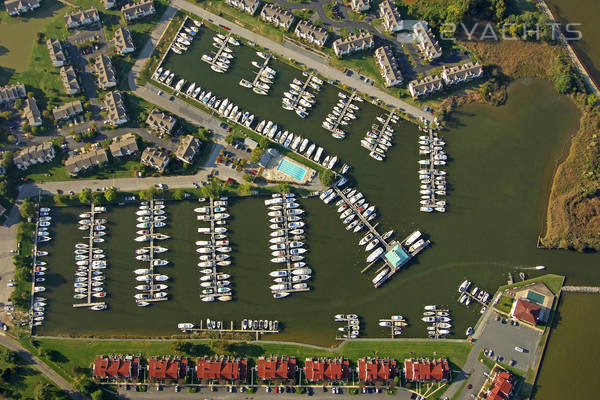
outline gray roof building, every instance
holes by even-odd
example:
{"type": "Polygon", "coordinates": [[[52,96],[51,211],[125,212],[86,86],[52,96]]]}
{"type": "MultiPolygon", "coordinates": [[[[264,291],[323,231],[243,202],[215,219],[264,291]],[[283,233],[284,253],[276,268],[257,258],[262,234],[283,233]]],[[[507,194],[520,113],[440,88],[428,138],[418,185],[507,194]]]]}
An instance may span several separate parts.
{"type": "Polygon", "coordinates": [[[437,75],[433,76],[429,75],[420,80],[414,80],[409,83],[408,88],[410,92],[412,97],[418,97],[423,96],[439,91],[443,89],[444,85],[442,77],[437,75]]]}
{"type": "Polygon", "coordinates": [[[33,127],[42,125],[42,117],[40,112],[38,108],[36,99],[32,97],[26,97],[23,103],[24,105],[23,111],[29,125],[33,127]]]}
{"type": "Polygon", "coordinates": [[[175,152],[176,157],[185,163],[192,163],[195,156],[198,152],[201,146],[200,140],[191,135],[186,135],[181,138],[175,152]]]}
{"type": "Polygon", "coordinates": [[[124,55],[135,51],[135,48],[130,31],[124,27],[119,27],[115,32],[112,40],[116,50],[118,54],[124,55]]]}
{"type": "Polygon", "coordinates": [[[281,28],[286,31],[290,28],[293,23],[295,18],[293,14],[286,10],[285,10],[278,6],[271,3],[267,3],[262,9],[260,15],[261,19],[274,25],[279,28],[281,28]]]}
{"type": "Polygon", "coordinates": [[[5,0],[4,2],[7,12],[10,16],[15,16],[23,14],[33,10],[40,7],[40,0],[5,0]]]}
{"type": "Polygon", "coordinates": [[[100,21],[100,17],[97,9],[93,7],[85,10],[80,9],[65,15],[65,21],[68,29],[72,29],[93,24],[100,21]]]}
{"type": "Polygon", "coordinates": [[[474,79],[483,76],[483,67],[478,62],[476,63],[469,62],[464,64],[444,69],[441,75],[447,85],[456,84],[474,79]]]}
{"type": "Polygon", "coordinates": [[[383,21],[383,24],[387,32],[395,32],[403,29],[403,21],[399,12],[395,4],[388,0],[383,0],[379,5],[379,14],[383,21]]]}
{"type": "Polygon", "coordinates": [[[79,93],[81,89],[74,69],[72,66],[64,66],[60,68],[60,74],[63,85],[67,94],[71,95],[79,93]]]}
{"type": "Polygon", "coordinates": [[[147,126],[152,130],[164,134],[169,134],[175,126],[176,120],[174,117],[168,114],[157,109],[153,109],[149,114],[146,120],[147,126]]]}
{"type": "Polygon", "coordinates": [[[110,9],[116,5],[116,1],[114,0],[102,0],[103,6],[104,4],[105,9],[110,9]]]}
{"type": "Polygon", "coordinates": [[[25,170],[32,165],[40,163],[49,162],[53,160],[55,156],[54,146],[49,142],[44,143],[22,149],[13,159],[14,164],[18,169],[25,170]]]}
{"type": "Polygon", "coordinates": [[[153,4],[153,0],[140,0],[142,1],[129,3],[122,7],[121,12],[123,16],[126,21],[132,21],[155,13],[155,9],[153,4]]]}
{"type": "Polygon", "coordinates": [[[0,88],[0,105],[10,103],[19,98],[23,98],[27,95],[24,83],[15,83],[17,84],[7,85],[0,88]]]}
{"type": "Polygon", "coordinates": [[[337,56],[342,56],[351,54],[367,49],[374,47],[375,43],[374,38],[372,34],[368,32],[363,32],[359,34],[352,34],[345,38],[339,38],[333,42],[333,49],[337,56]]]}
{"type": "Polygon", "coordinates": [[[361,12],[369,10],[371,7],[371,1],[369,0],[351,0],[350,5],[353,11],[357,12],[361,12]]]}
{"type": "Polygon", "coordinates": [[[102,56],[97,57],[94,64],[95,74],[96,72],[99,87],[103,89],[111,88],[117,85],[117,81],[115,72],[113,68],[112,63],[109,57],[105,55],[100,55],[102,56]]]}
{"type": "Polygon", "coordinates": [[[66,61],[66,59],[61,42],[57,39],[49,39],[46,41],[50,59],[52,63],[56,67],[60,67],[64,65],[66,61]]]}
{"type": "Polygon", "coordinates": [[[169,163],[170,159],[169,154],[166,150],[154,147],[147,147],[143,152],[141,156],[140,162],[144,165],[154,168],[161,172],[166,168],[169,163]]]}
{"type": "Polygon", "coordinates": [[[133,133],[129,133],[114,138],[112,142],[109,146],[110,151],[113,157],[121,157],[130,155],[135,154],[139,150],[136,137],[133,133]]]}
{"type": "Polygon", "coordinates": [[[78,100],[71,102],[56,107],[52,110],[53,114],[55,120],[65,120],[75,116],[78,114],[83,112],[83,107],[81,101],[78,100]]]}
{"type": "Polygon", "coordinates": [[[403,77],[401,72],[398,67],[397,62],[390,48],[386,46],[375,49],[375,57],[380,69],[380,72],[385,81],[387,87],[395,86],[403,81],[403,77]]]}
{"type": "Polygon", "coordinates": [[[280,154],[274,149],[270,148],[268,148],[263,154],[258,162],[258,165],[266,169],[271,159],[276,157],[280,154]]]}
{"type": "Polygon", "coordinates": [[[225,0],[225,3],[231,6],[247,13],[251,15],[254,15],[260,6],[261,2],[260,0],[225,0]]]}
{"type": "Polygon", "coordinates": [[[95,149],[82,153],[70,156],[65,162],[65,166],[70,175],[76,175],[80,172],[99,165],[99,164],[108,162],[107,154],[105,150],[101,148],[95,149]]]}
{"type": "Polygon", "coordinates": [[[301,20],[296,26],[294,33],[298,37],[303,39],[310,43],[315,44],[320,47],[323,47],[327,40],[329,35],[328,31],[323,28],[317,26],[308,20],[301,20]]]}
{"type": "Polygon", "coordinates": [[[442,55],[442,50],[432,31],[424,21],[420,21],[413,26],[413,35],[421,51],[426,59],[432,60],[438,58],[442,55]]]}
{"type": "Polygon", "coordinates": [[[123,100],[123,96],[121,92],[117,91],[111,91],[106,94],[103,101],[103,108],[107,114],[106,120],[113,125],[120,125],[128,122],[127,111],[123,100]]]}

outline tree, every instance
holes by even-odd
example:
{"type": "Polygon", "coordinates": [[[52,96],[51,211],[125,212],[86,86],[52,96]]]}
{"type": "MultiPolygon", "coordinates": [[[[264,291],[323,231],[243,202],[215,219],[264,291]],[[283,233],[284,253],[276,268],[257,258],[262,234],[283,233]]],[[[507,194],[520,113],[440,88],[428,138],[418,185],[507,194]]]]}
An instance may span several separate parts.
{"type": "Polygon", "coordinates": [[[6,363],[10,364],[14,364],[18,361],[18,357],[17,353],[9,349],[4,347],[0,347],[0,360],[6,363]]]}
{"type": "Polygon", "coordinates": [[[596,105],[598,102],[598,98],[593,94],[589,94],[586,99],[587,104],[592,107],[596,105]]]}
{"type": "Polygon", "coordinates": [[[81,203],[90,203],[91,201],[91,190],[89,189],[83,189],[79,194],[79,199],[81,203]]]}
{"type": "Polygon", "coordinates": [[[244,196],[249,196],[251,193],[252,186],[249,184],[241,184],[239,190],[241,195],[244,196]]]}
{"type": "Polygon", "coordinates": [[[112,188],[108,188],[104,193],[104,195],[105,199],[109,202],[113,202],[117,196],[117,191],[115,188],[111,187],[112,188]]]}
{"type": "Polygon", "coordinates": [[[32,135],[37,136],[41,133],[42,133],[42,129],[41,126],[33,126],[35,127],[31,127],[31,131],[32,135]]]}
{"type": "Polygon", "coordinates": [[[291,191],[291,186],[289,183],[285,182],[278,184],[277,187],[277,191],[282,193],[286,193],[291,191]]]}
{"type": "Polygon", "coordinates": [[[52,388],[49,384],[41,382],[37,382],[37,383],[34,389],[33,398],[36,400],[53,400],[54,398],[54,394],[52,388]]]}
{"type": "Polygon", "coordinates": [[[20,211],[20,213],[23,218],[34,218],[36,215],[36,208],[33,202],[29,199],[25,199],[22,204],[20,211]]]}
{"type": "Polygon", "coordinates": [[[2,159],[2,166],[7,169],[11,167],[13,163],[14,153],[13,151],[6,151],[8,152],[4,152],[2,159]]]}
{"type": "Polygon", "coordinates": [[[556,90],[561,94],[565,94],[573,91],[574,81],[570,73],[561,73],[554,77],[554,85],[556,90]]]}
{"type": "Polygon", "coordinates": [[[16,99],[14,103],[14,107],[19,110],[22,108],[23,104],[23,103],[22,99],[18,98],[19,99],[16,99]]]}
{"type": "Polygon", "coordinates": [[[230,145],[234,142],[235,138],[236,137],[232,134],[234,133],[229,133],[225,138],[226,143],[230,145]]]}
{"type": "Polygon", "coordinates": [[[4,180],[0,180],[0,196],[5,197],[8,195],[8,189],[9,189],[7,181],[3,179],[4,180]]]}
{"type": "Polygon", "coordinates": [[[84,114],[84,119],[87,121],[91,120],[92,116],[92,112],[90,111],[86,111],[84,114]]]}
{"type": "Polygon", "coordinates": [[[215,353],[219,355],[223,355],[229,353],[230,349],[230,344],[228,341],[224,340],[216,340],[211,343],[211,346],[215,352],[215,353]]]}
{"type": "Polygon", "coordinates": [[[43,110],[42,113],[42,117],[46,120],[50,120],[52,119],[52,115],[49,110],[43,110]]]}
{"type": "Polygon", "coordinates": [[[31,127],[27,121],[24,121],[22,124],[22,128],[23,132],[30,133],[31,131],[31,127]]]}
{"type": "Polygon", "coordinates": [[[175,200],[183,200],[185,197],[185,191],[182,189],[176,189],[173,196],[175,200]]]}
{"type": "Polygon", "coordinates": [[[103,197],[104,197],[102,192],[93,192],[92,195],[92,203],[94,204],[98,204],[102,203],[102,201],[103,197]]]}
{"type": "Polygon", "coordinates": [[[325,169],[325,170],[321,172],[320,177],[321,182],[323,185],[328,187],[332,185],[334,178],[334,174],[331,170],[327,169],[325,169]]]}
{"type": "Polygon", "coordinates": [[[102,389],[99,389],[91,393],[91,399],[94,400],[102,400],[104,395],[102,389]]]}
{"type": "Polygon", "coordinates": [[[254,177],[252,177],[254,176],[248,173],[247,173],[243,175],[243,180],[247,182],[253,182],[254,177]]]}
{"type": "Polygon", "coordinates": [[[154,198],[154,197],[156,193],[156,189],[153,187],[148,188],[148,189],[140,191],[139,196],[140,194],[140,199],[148,201],[154,198]]]}
{"type": "Polygon", "coordinates": [[[260,147],[257,147],[253,149],[251,153],[250,161],[255,164],[259,162],[265,150],[264,149],[260,147]]]}

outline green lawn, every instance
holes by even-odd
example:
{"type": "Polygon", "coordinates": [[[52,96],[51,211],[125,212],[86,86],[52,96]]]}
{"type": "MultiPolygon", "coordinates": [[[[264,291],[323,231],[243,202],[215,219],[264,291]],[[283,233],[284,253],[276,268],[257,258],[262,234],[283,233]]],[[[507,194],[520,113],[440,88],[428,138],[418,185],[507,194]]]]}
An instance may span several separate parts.
{"type": "Polygon", "coordinates": [[[558,294],[563,284],[565,277],[560,275],[552,274],[549,274],[534,278],[533,278],[520,282],[510,285],[505,285],[500,287],[498,290],[503,291],[510,288],[519,287],[538,282],[542,282],[556,295],[558,294]]]}
{"type": "Polygon", "coordinates": [[[24,364],[20,361],[15,364],[0,361],[0,371],[3,371],[2,378],[2,382],[0,382],[0,390],[7,391],[1,398],[14,399],[34,399],[34,391],[37,385],[42,384],[50,385],[53,389],[53,399],[64,399],[69,398],[63,393],[58,391],[58,388],[47,378],[37,370],[28,365],[24,364]],[[6,372],[6,378],[3,376],[6,372]]]}
{"type": "Polygon", "coordinates": [[[513,302],[514,299],[505,295],[502,295],[498,303],[494,307],[500,311],[506,314],[510,314],[513,302]]]}

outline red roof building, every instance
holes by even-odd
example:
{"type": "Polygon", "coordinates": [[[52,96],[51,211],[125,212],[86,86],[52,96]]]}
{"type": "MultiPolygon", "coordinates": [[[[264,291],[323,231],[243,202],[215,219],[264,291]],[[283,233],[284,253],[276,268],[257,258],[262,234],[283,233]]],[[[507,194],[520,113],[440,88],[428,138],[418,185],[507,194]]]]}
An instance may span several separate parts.
{"type": "Polygon", "coordinates": [[[114,355],[110,356],[97,356],[94,362],[93,369],[94,377],[103,380],[121,380],[134,379],[139,376],[140,362],[139,357],[127,356],[114,355]]]}
{"type": "Polygon", "coordinates": [[[489,400],[506,400],[510,399],[513,390],[515,385],[515,379],[513,375],[504,370],[500,370],[494,377],[492,384],[487,394],[486,399],[489,400]]]}
{"type": "Polygon", "coordinates": [[[148,378],[155,380],[175,380],[184,379],[187,374],[188,368],[188,359],[184,357],[152,357],[148,362],[148,378]]]}
{"type": "Polygon", "coordinates": [[[208,380],[228,380],[230,381],[239,380],[243,381],[247,379],[247,360],[220,356],[222,357],[204,357],[197,360],[196,367],[196,374],[199,379],[208,380]]]}
{"type": "Polygon", "coordinates": [[[368,382],[383,381],[389,381],[398,375],[398,371],[397,362],[394,360],[389,358],[385,359],[372,359],[368,357],[358,360],[359,378],[362,381],[368,382]]]}
{"type": "Polygon", "coordinates": [[[516,301],[512,311],[512,316],[518,319],[531,324],[536,325],[539,319],[541,308],[540,306],[532,302],[525,300],[522,298],[518,298],[516,301]]]}
{"type": "Polygon", "coordinates": [[[343,358],[331,359],[323,359],[309,358],[305,360],[305,367],[304,369],[306,378],[309,382],[324,381],[347,381],[349,376],[350,368],[350,364],[348,360],[343,358]]]}
{"type": "Polygon", "coordinates": [[[450,368],[447,359],[441,358],[437,360],[421,359],[406,359],[404,363],[404,372],[406,381],[421,382],[444,382],[450,380],[450,368]]]}
{"type": "Polygon", "coordinates": [[[282,379],[294,379],[296,375],[297,365],[295,357],[280,356],[276,357],[259,357],[257,360],[257,376],[259,380],[282,379]]]}

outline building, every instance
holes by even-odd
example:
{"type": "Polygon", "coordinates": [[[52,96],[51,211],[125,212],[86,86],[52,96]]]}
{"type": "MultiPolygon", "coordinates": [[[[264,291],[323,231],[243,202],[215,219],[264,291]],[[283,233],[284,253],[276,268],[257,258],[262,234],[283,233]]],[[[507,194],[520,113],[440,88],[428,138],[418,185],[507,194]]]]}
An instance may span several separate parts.
{"type": "Polygon", "coordinates": [[[94,7],[84,10],[80,9],[65,15],[65,20],[67,28],[72,29],[90,25],[101,21],[100,20],[98,10],[94,7]]]}
{"type": "Polygon", "coordinates": [[[103,163],[107,163],[108,159],[107,154],[105,150],[101,148],[97,149],[93,149],[89,151],[82,153],[76,154],[69,157],[65,162],[65,166],[70,175],[73,176],[77,175],[80,172],[97,166],[103,163]]]}
{"type": "Polygon", "coordinates": [[[555,295],[544,283],[540,282],[509,289],[505,292],[505,295],[514,299],[511,309],[510,315],[515,318],[531,325],[535,325],[547,322],[554,302],[555,295]]]}
{"type": "Polygon", "coordinates": [[[146,16],[152,15],[156,12],[153,4],[153,0],[140,0],[142,1],[129,3],[122,7],[121,12],[123,16],[126,21],[133,21],[146,16]]]}
{"type": "Polygon", "coordinates": [[[295,357],[282,356],[266,357],[262,356],[257,359],[257,378],[260,380],[272,380],[274,379],[283,380],[296,379],[297,363],[295,357]]]}
{"type": "Polygon", "coordinates": [[[447,85],[457,84],[462,82],[466,82],[480,77],[483,75],[483,67],[478,62],[476,63],[469,62],[467,63],[449,68],[444,68],[441,75],[447,85]]]}
{"type": "Polygon", "coordinates": [[[11,16],[17,16],[31,11],[40,7],[40,0],[5,0],[4,3],[7,13],[11,16]]]}
{"type": "Polygon", "coordinates": [[[95,73],[96,73],[98,82],[98,86],[103,89],[107,89],[116,86],[117,82],[116,75],[113,68],[112,63],[109,57],[105,55],[100,55],[102,56],[97,57],[94,64],[95,73]]]}
{"type": "Polygon", "coordinates": [[[14,102],[17,98],[25,98],[27,95],[24,83],[15,83],[17,84],[8,85],[0,87],[0,105],[2,105],[14,102]]]}
{"type": "Polygon", "coordinates": [[[348,380],[350,372],[350,365],[349,360],[343,358],[331,359],[325,359],[307,358],[305,361],[305,366],[304,371],[306,379],[310,382],[339,382],[348,380]]]}
{"type": "Polygon", "coordinates": [[[116,52],[121,55],[127,54],[135,51],[135,48],[130,31],[124,27],[119,27],[115,32],[112,41],[116,52]]]}
{"type": "Polygon", "coordinates": [[[149,129],[153,131],[158,132],[162,134],[170,134],[176,123],[176,119],[172,116],[168,114],[157,109],[153,109],[149,114],[145,122],[149,129]]]}
{"type": "Polygon", "coordinates": [[[71,95],[79,93],[81,89],[74,69],[72,66],[64,66],[60,68],[60,74],[64,89],[67,94],[71,95]]]}
{"type": "Polygon", "coordinates": [[[105,9],[109,9],[113,8],[116,4],[116,0],[102,0],[103,4],[105,8],[105,9]]]}
{"type": "Polygon", "coordinates": [[[404,372],[406,381],[419,382],[446,382],[450,380],[451,373],[448,361],[444,358],[430,360],[428,359],[417,359],[411,358],[404,361],[404,372]]]}
{"type": "Polygon", "coordinates": [[[23,111],[24,115],[27,120],[29,125],[33,127],[42,125],[42,117],[40,112],[38,108],[36,99],[32,97],[26,97],[23,103],[24,105],[23,111]]]}
{"type": "Polygon", "coordinates": [[[257,146],[258,148],[258,142],[248,137],[245,137],[243,143],[243,145],[247,148],[251,150],[254,150],[257,146]]]}
{"type": "Polygon", "coordinates": [[[148,378],[153,381],[177,380],[184,379],[187,375],[189,366],[187,357],[152,357],[148,362],[148,378]]]}
{"type": "Polygon", "coordinates": [[[60,67],[64,65],[66,61],[66,59],[63,48],[61,42],[57,39],[47,39],[47,46],[49,54],[50,59],[52,63],[55,67],[60,67]]]}
{"type": "Polygon", "coordinates": [[[297,25],[294,32],[296,36],[312,44],[315,44],[320,47],[323,47],[326,42],[328,38],[329,34],[325,29],[317,26],[308,20],[301,20],[297,25]]]}
{"type": "Polygon", "coordinates": [[[437,76],[427,76],[422,79],[409,82],[408,88],[410,92],[412,97],[418,97],[423,96],[442,90],[444,86],[442,77],[435,75],[437,76]]]}
{"type": "Polygon", "coordinates": [[[396,6],[392,1],[388,0],[383,0],[379,5],[379,14],[382,20],[385,30],[391,33],[399,31],[403,29],[403,21],[399,12],[396,6]]]}
{"type": "Polygon", "coordinates": [[[403,77],[401,72],[398,67],[397,62],[390,48],[386,46],[375,49],[375,57],[381,73],[387,87],[395,86],[399,84],[403,81],[403,77]]]}
{"type": "Polygon", "coordinates": [[[127,111],[123,100],[123,96],[121,92],[117,91],[111,91],[106,94],[103,101],[103,108],[106,113],[106,121],[112,125],[121,125],[128,122],[127,111]]]}
{"type": "Polygon", "coordinates": [[[273,158],[277,158],[280,154],[276,150],[272,148],[268,148],[263,154],[258,162],[259,167],[267,168],[269,163],[273,158]]]}
{"type": "Polygon", "coordinates": [[[231,6],[249,14],[254,15],[260,6],[261,3],[260,0],[225,0],[225,3],[231,6]]]}
{"type": "Polygon", "coordinates": [[[237,358],[224,356],[216,357],[206,357],[198,359],[196,363],[196,374],[197,378],[205,381],[210,380],[244,381],[247,379],[248,373],[248,369],[247,360],[244,358],[237,358]]]}
{"type": "Polygon", "coordinates": [[[198,152],[201,146],[200,140],[191,135],[186,135],[181,138],[175,152],[175,156],[183,162],[190,164],[193,160],[195,156],[198,152]]]}
{"type": "Polygon", "coordinates": [[[289,11],[285,10],[278,6],[271,3],[267,3],[261,10],[260,17],[262,20],[272,24],[279,28],[283,29],[285,31],[289,30],[294,21],[295,17],[289,11]]]}
{"type": "Polygon", "coordinates": [[[163,172],[168,165],[170,161],[169,153],[166,150],[154,147],[147,147],[142,153],[140,161],[142,164],[148,166],[157,170],[163,172]]]}
{"type": "Polygon", "coordinates": [[[138,378],[140,369],[140,359],[136,356],[130,356],[112,355],[110,356],[97,356],[94,361],[93,368],[93,374],[96,379],[104,381],[127,381],[138,378]]]}
{"type": "Polygon", "coordinates": [[[371,4],[370,0],[351,0],[350,5],[352,10],[356,12],[363,12],[368,10],[371,8],[371,4]]]}
{"type": "Polygon", "coordinates": [[[496,365],[491,371],[489,380],[491,380],[491,384],[487,392],[485,399],[488,400],[507,400],[512,398],[516,382],[516,378],[507,371],[496,365]]]}
{"type": "Polygon", "coordinates": [[[351,54],[368,49],[373,48],[375,44],[374,38],[372,34],[368,32],[363,32],[359,34],[352,34],[345,38],[341,38],[337,39],[333,42],[333,49],[336,55],[340,57],[351,54]]]}
{"type": "Polygon", "coordinates": [[[83,112],[83,107],[81,101],[78,100],[71,102],[56,107],[52,110],[54,119],[58,121],[59,120],[66,120],[75,116],[83,112]]]}
{"type": "Polygon", "coordinates": [[[54,147],[50,141],[36,146],[32,146],[22,149],[13,159],[14,165],[21,170],[25,170],[29,168],[29,166],[52,161],[55,157],[54,147]]]}
{"type": "Polygon", "coordinates": [[[522,298],[518,298],[515,302],[514,300],[511,310],[510,315],[515,318],[519,320],[530,324],[534,326],[541,322],[546,322],[549,312],[544,312],[540,305],[522,298]]]}
{"type": "Polygon", "coordinates": [[[128,133],[114,138],[109,146],[109,149],[113,157],[116,158],[133,155],[137,153],[139,149],[137,144],[137,140],[136,136],[132,133],[128,133]]]}
{"type": "Polygon", "coordinates": [[[420,21],[413,26],[413,36],[417,43],[421,51],[424,58],[431,60],[441,57],[442,53],[442,50],[439,44],[430,28],[428,27],[426,22],[420,21]]]}
{"type": "Polygon", "coordinates": [[[389,358],[385,359],[374,359],[368,357],[358,360],[359,380],[369,383],[378,382],[388,382],[398,375],[398,371],[397,362],[394,360],[389,358]]]}

